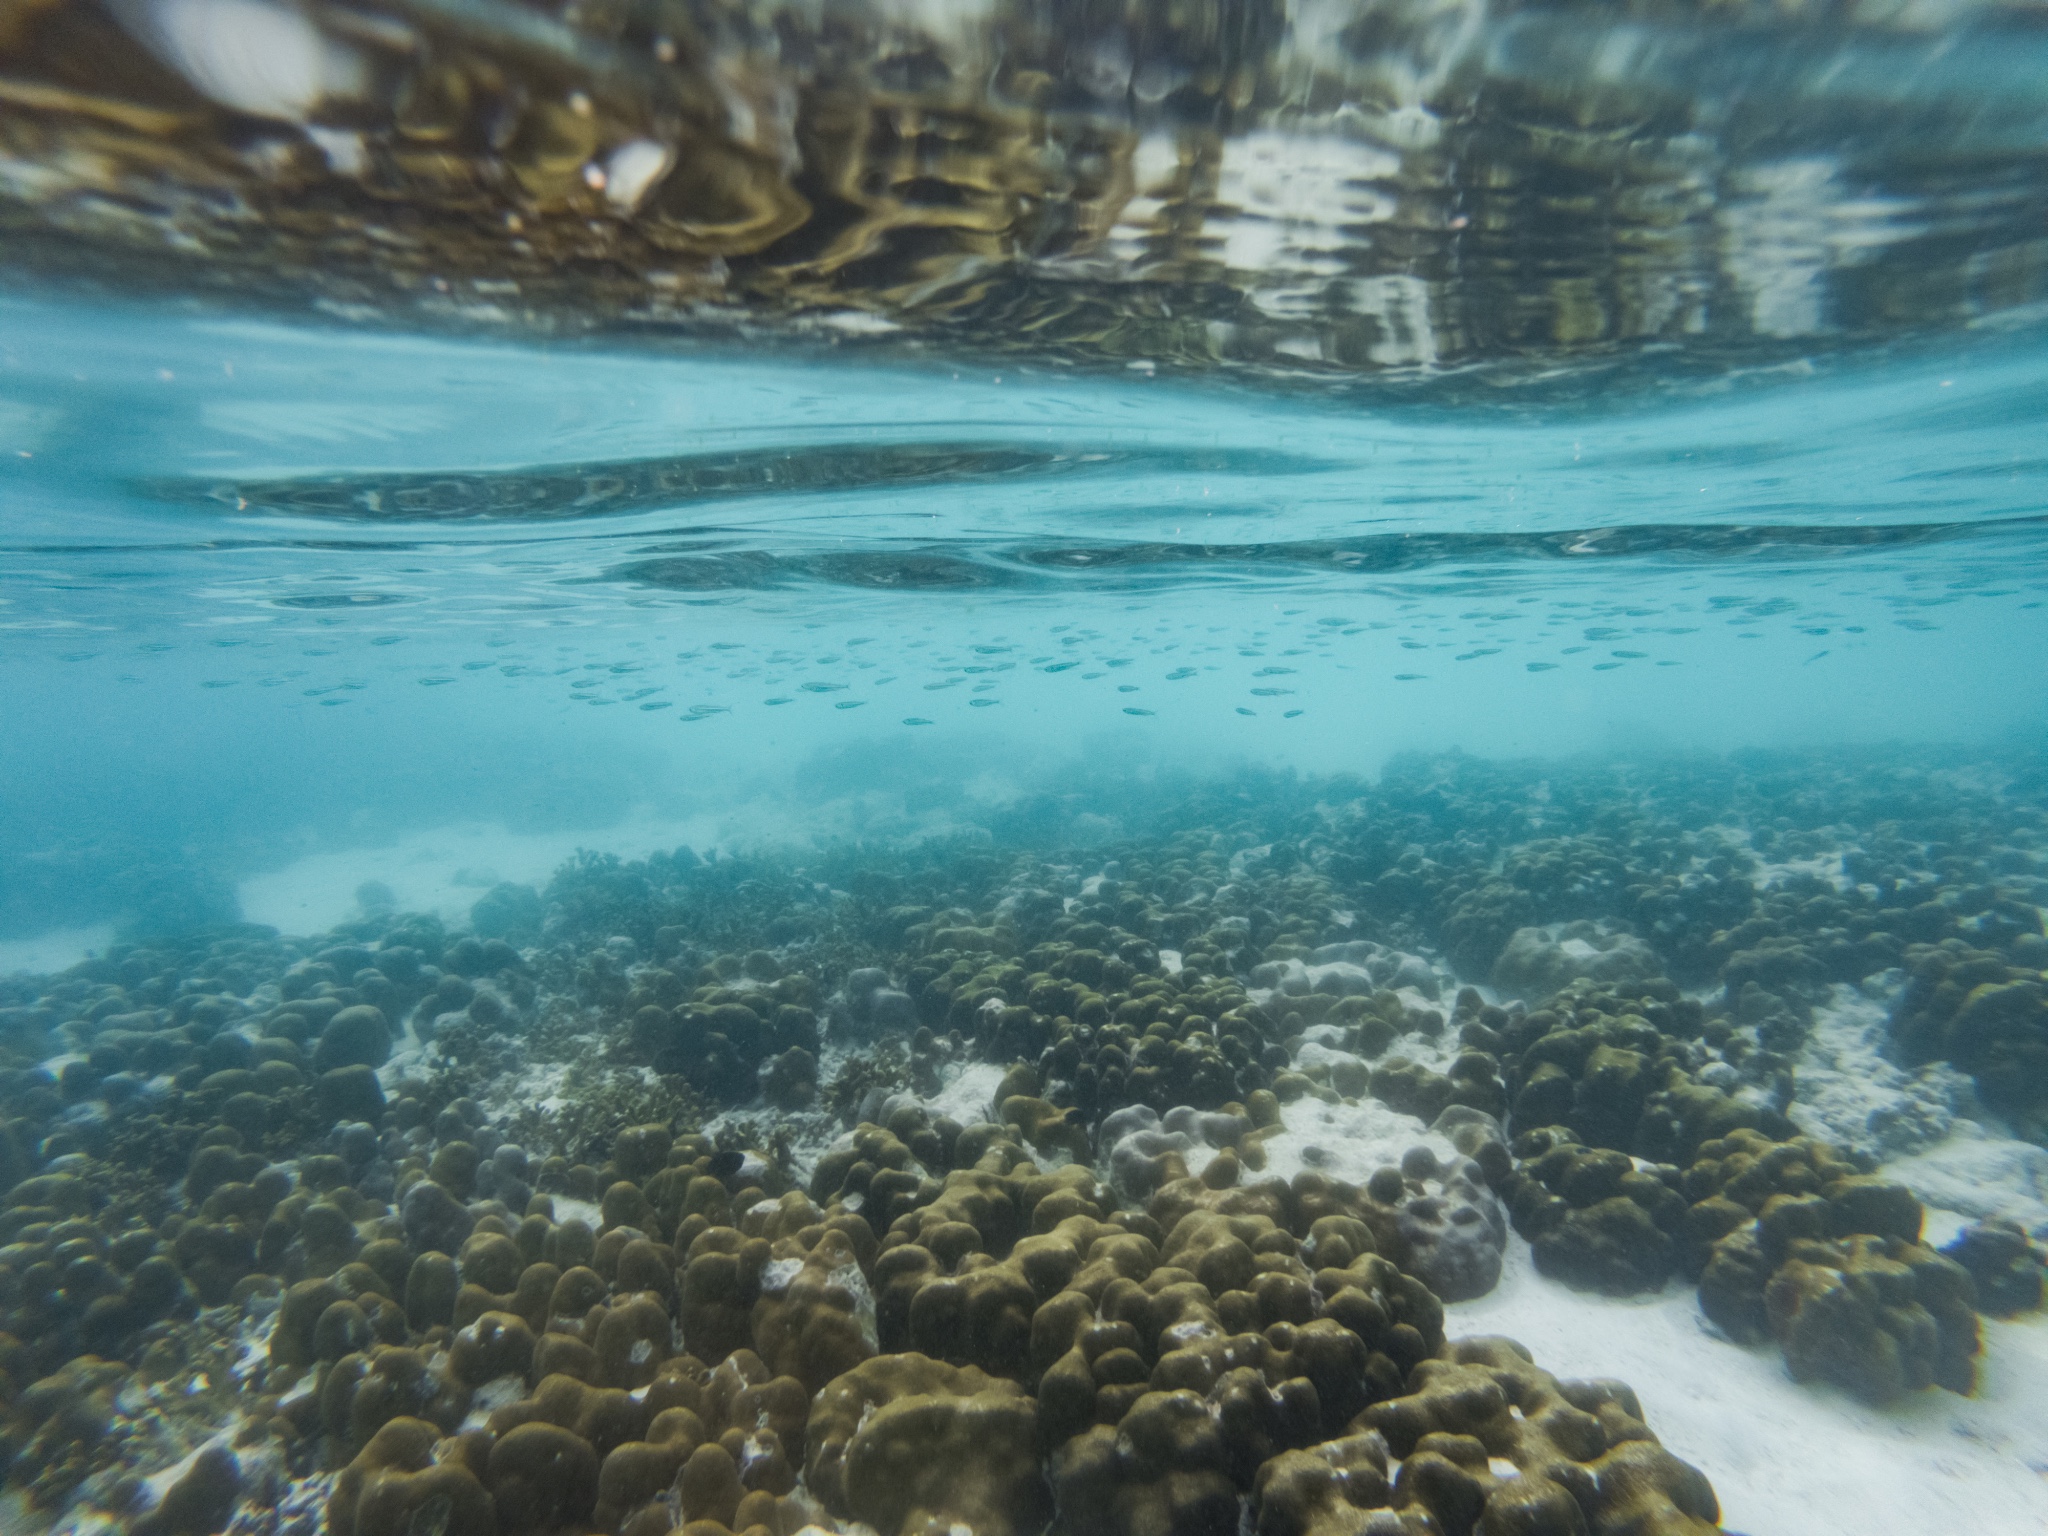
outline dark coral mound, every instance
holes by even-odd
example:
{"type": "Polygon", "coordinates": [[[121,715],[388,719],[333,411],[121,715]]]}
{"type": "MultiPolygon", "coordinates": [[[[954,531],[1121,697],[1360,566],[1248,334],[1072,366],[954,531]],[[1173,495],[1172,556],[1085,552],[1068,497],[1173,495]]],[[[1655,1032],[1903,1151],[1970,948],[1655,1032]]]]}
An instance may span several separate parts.
{"type": "Polygon", "coordinates": [[[1995,1219],[1973,1223],[1940,1251],[1965,1269],[1975,1283],[1978,1305],[1985,1314],[2005,1318],[2041,1307],[2048,1287],[2048,1250],[2030,1240],[2017,1223],[1995,1219]]]}
{"type": "Polygon", "coordinates": [[[2040,965],[2048,959],[2038,943],[2012,946],[2035,962],[2032,966],[2009,963],[1999,952],[1974,948],[1953,937],[1935,945],[1915,946],[1906,953],[1909,978],[1893,1012],[1893,1028],[1902,1059],[1913,1065],[1944,1059],[1973,1076],[1984,1103],[2035,1129],[2048,1129],[2048,984],[2040,965]]]}

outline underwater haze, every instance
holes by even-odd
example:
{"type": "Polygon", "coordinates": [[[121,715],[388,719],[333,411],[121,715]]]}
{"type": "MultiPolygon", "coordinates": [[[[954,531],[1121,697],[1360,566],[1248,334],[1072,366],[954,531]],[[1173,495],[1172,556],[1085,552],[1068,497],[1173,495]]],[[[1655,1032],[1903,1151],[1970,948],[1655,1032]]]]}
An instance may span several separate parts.
{"type": "Polygon", "coordinates": [[[1128,377],[1108,381],[975,367],[871,368],[715,349],[693,358],[524,348],[43,301],[7,310],[6,822],[0,832],[8,936],[174,915],[234,918],[234,887],[298,856],[463,820],[603,842],[635,819],[697,824],[712,842],[967,830],[1072,777],[1098,795],[1235,766],[1371,776],[1396,752],[1642,756],[1938,743],[2026,752],[2048,723],[2048,531],[2041,429],[2048,359],[2031,333],[1691,386],[1668,398],[1445,409],[1397,398],[1365,404],[1128,377]]]}
{"type": "Polygon", "coordinates": [[[509,4],[489,0],[63,0],[0,11],[0,1532],[160,1536],[2042,1536],[2048,1518],[2048,160],[2048,51],[2024,8],[1487,5],[1414,0],[509,4]]]}

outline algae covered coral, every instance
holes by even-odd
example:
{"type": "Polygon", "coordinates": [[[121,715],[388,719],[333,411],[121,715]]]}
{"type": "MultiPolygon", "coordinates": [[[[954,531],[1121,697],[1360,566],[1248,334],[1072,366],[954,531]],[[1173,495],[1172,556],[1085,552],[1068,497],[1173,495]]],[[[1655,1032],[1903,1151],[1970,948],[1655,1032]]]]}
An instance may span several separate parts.
{"type": "MultiPolygon", "coordinates": [[[[1176,786],[1136,800],[1111,840],[1073,849],[1028,810],[986,838],[903,847],[574,859],[545,890],[494,889],[463,932],[382,906],[311,940],[244,926],[128,945],[60,974],[1,982],[0,1445],[10,1520],[168,1532],[494,1533],[850,1530],[1092,1536],[1694,1533],[1719,1526],[1709,1479],[1653,1434],[1665,1382],[1597,1380],[1458,1322],[1523,1243],[1544,1276],[1611,1295],[1689,1284],[1729,1347],[1769,1343],[1792,1374],[1876,1401],[1974,1385],[1986,1315],[2039,1305],[2044,1213],[2022,1179],[1982,1185],[1983,1220],[1937,1251],[1921,1195],[1886,1162],[1933,1156],[1961,1123],[2038,1132],[2048,1080],[2002,1068],[2048,1041],[2037,1016],[2048,861],[2039,788],[2019,767],[1988,783],[1929,763],[1762,759],[1613,767],[1399,760],[1379,779],[1176,786]],[[1894,1061],[1856,1115],[1801,1088],[1847,1007],[1874,1010],[1894,1061]]],[[[2040,1148],[2005,1137],[2013,1169],[2040,1148]]]]}

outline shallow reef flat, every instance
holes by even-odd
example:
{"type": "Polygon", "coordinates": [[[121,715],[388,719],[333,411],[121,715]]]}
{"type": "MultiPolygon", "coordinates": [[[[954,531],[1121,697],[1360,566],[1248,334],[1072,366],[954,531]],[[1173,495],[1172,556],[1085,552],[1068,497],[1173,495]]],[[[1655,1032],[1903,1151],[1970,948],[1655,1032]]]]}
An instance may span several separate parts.
{"type": "Polygon", "coordinates": [[[978,1532],[982,1536],[1796,1536],[2031,1528],[2048,1518],[2043,1237],[2048,1237],[2048,791],[2038,755],[1900,753],[1524,763],[1401,757],[1375,780],[1257,776],[1138,789],[1083,777],[1044,796],[1073,814],[914,843],[571,856],[544,887],[498,883],[452,922],[364,885],[348,921],[306,939],[251,924],[123,941],[63,972],[0,979],[0,1528],[172,1536],[492,1536],[978,1532]]]}

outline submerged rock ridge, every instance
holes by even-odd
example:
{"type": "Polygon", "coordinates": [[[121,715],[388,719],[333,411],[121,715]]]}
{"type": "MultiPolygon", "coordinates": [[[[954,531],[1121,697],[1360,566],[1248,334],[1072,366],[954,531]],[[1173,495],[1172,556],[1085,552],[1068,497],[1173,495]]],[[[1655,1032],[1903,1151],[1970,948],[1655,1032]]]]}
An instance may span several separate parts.
{"type": "Polygon", "coordinates": [[[129,0],[18,7],[0,29],[0,218],[9,262],[50,276],[315,309],[329,317],[526,332],[783,340],[1110,368],[1181,369],[1329,383],[1463,365],[1526,378],[1642,344],[1728,360],[1970,324],[2040,302],[2040,38],[2020,7],[1965,3],[1934,24],[1879,6],[1608,13],[1570,4],[1136,4],[1107,8],[1040,0],[925,8],[862,0],[823,11],[772,1],[559,8],[387,0],[129,0]]]}
{"type": "Polygon", "coordinates": [[[1986,1325],[2040,1306],[2047,1225],[2014,1182],[1941,1249],[1913,1180],[1955,1126],[2038,1130],[2027,1080],[1984,1077],[2030,1047],[2023,1001],[2040,985],[2043,809],[2016,781],[1959,810],[1949,782],[1761,762],[1641,773],[1624,799],[1600,769],[1399,761],[1376,783],[1299,781],[1256,797],[1196,786],[1082,851],[1053,836],[733,855],[578,856],[542,891],[498,885],[464,932],[366,900],[362,917],[309,940],[246,925],[125,943],[60,975],[0,979],[0,1514],[9,1529],[95,1521],[183,1536],[626,1533],[968,1530],[1002,1536],[1444,1535],[1675,1536],[1719,1529],[1709,1478],[1655,1437],[1659,1383],[1582,1380],[1506,1338],[1461,1336],[1457,1307],[1488,1295],[1521,1251],[1550,1282],[1620,1297],[1686,1284],[1728,1348],[1773,1346],[1791,1378],[1884,1404],[1923,1390],[1973,1391],[1986,1325]],[[1804,1127],[1799,1070],[1853,1002],[1897,1056],[1854,1146],[1804,1127]]]}

